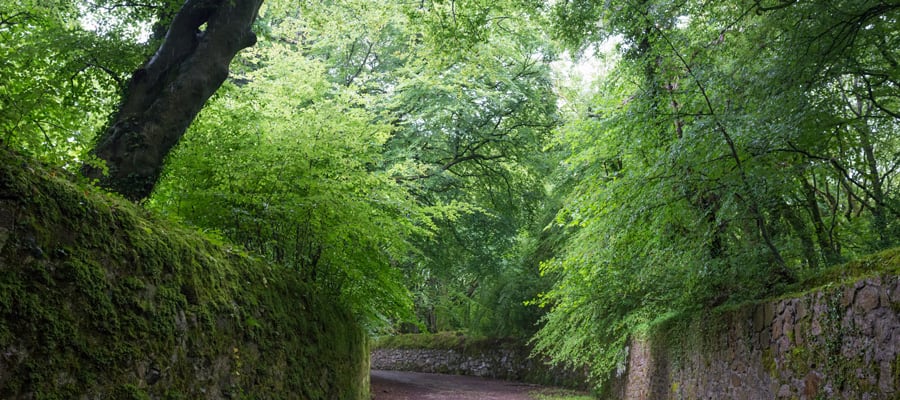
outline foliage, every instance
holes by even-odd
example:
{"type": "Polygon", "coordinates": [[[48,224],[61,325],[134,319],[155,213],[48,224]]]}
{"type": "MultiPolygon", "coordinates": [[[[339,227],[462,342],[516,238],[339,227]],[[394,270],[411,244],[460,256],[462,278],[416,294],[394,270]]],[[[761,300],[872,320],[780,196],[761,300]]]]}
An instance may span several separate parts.
{"type": "MultiPolygon", "coordinates": [[[[415,291],[416,309],[423,320],[444,320],[440,327],[523,334],[532,330],[539,311],[521,304],[545,287],[537,275],[537,262],[524,263],[541,227],[532,222],[546,194],[540,177],[550,169],[540,150],[556,119],[548,62],[554,56],[544,34],[532,22],[538,15],[518,10],[515,3],[490,2],[399,4],[343,0],[321,4],[266,1],[257,24],[262,42],[233,62],[231,83],[216,96],[168,162],[163,182],[147,205],[190,224],[219,233],[279,263],[294,267],[306,281],[342,296],[373,328],[389,321],[414,320],[405,283],[415,291]]],[[[131,70],[156,47],[180,3],[166,0],[135,3],[92,0],[46,3],[20,2],[2,8],[5,62],[0,67],[2,77],[4,142],[45,160],[74,169],[88,159],[86,150],[112,110],[131,70]]]]}
{"type": "Polygon", "coordinates": [[[411,26],[422,30],[423,45],[414,49],[416,58],[406,63],[392,97],[385,105],[399,127],[388,144],[388,167],[407,181],[424,204],[469,203],[473,211],[455,218],[435,221],[439,229],[430,241],[418,243],[424,256],[406,269],[410,280],[415,286],[418,309],[430,331],[465,329],[493,335],[526,334],[532,330],[538,311],[524,307],[522,302],[541,290],[535,266],[524,263],[533,237],[542,227],[535,223],[547,194],[541,178],[548,173],[552,155],[541,153],[550,130],[558,124],[548,61],[553,58],[553,49],[540,31],[528,23],[528,15],[500,3],[492,5],[469,3],[456,5],[456,17],[449,4],[433,4],[413,11],[422,16],[411,26]],[[441,31],[473,30],[463,35],[441,31]]]}
{"type": "Polygon", "coordinates": [[[592,400],[594,397],[581,393],[569,390],[555,389],[543,389],[545,390],[534,391],[528,394],[535,400],[592,400]]]}
{"type": "Polygon", "coordinates": [[[219,231],[228,238],[297,271],[307,281],[338,294],[369,322],[403,317],[409,295],[392,265],[411,251],[406,238],[413,234],[427,234],[430,210],[418,206],[388,174],[372,170],[381,158],[380,151],[389,133],[389,126],[375,122],[375,116],[363,108],[364,99],[349,92],[332,92],[321,63],[293,56],[277,43],[265,49],[269,58],[267,65],[238,78],[249,82],[240,90],[227,90],[211,103],[169,162],[167,176],[153,198],[154,206],[178,216],[190,224],[219,231]]]}
{"type": "Polygon", "coordinates": [[[387,171],[414,195],[417,202],[429,207],[452,205],[460,211],[436,215],[433,235],[414,240],[418,253],[400,265],[415,297],[417,313],[429,330],[460,329],[503,334],[528,331],[534,323],[536,310],[523,307],[521,302],[539,291],[536,268],[524,269],[518,249],[519,236],[539,228],[530,220],[545,195],[540,177],[547,172],[545,155],[539,153],[550,129],[557,123],[547,60],[553,55],[541,33],[526,22],[525,14],[499,3],[421,4],[417,6],[386,4],[374,11],[347,0],[328,10],[308,10],[307,37],[322,39],[310,40],[310,53],[327,64],[331,82],[371,95],[372,107],[393,127],[380,169],[387,171]],[[501,292],[502,288],[520,284],[520,278],[533,281],[512,297],[501,292]],[[507,320],[492,315],[499,306],[521,317],[507,320]],[[337,18],[350,22],[336,29],[320,23],[337,18]],[[484,24],[473,22],[474,14],[482,15],[484,24]]]}
{"type": "Polygon", "coordinates": [[[577,229],[560,257],[544,264],[545,271],[560,282],[541,299],[551,310],[537,339],[537,347],[561,362],[590,366],[599,385],[623,360],[626,340],[660,315],[781,293],[797,281],[797,275],[816,274],[823,267],[896,244],[898,236],[898,141],[896,56],[898,7],[875,2],[786,2],[768,9],[763,2],[673,2],[651,0],[619,3],[584,1],[558,3],[554,10],[558,35],[579,48],[604,40],[618,40],[619,63],[597,83],[596,93],[559,134],[557,145],[570,151],[567,170],[578,181],[567,196],[558,222],[577,229]]]}
{"type": "Polygon", "coordinates": [[[373,341],[372,345],[374,349],[424,349],[453,350],[468,351],[465,349],[471,349],[475,351],[482,348],[497,346],[498,339],[491,339],[483,337],[474,337],[466,335],[462,332],[455,332],[445,331],[433,334],[405,334],[380,337],[373,341]]]}
{"type": "Polygon", "coordinates": [[[55,1],[22,1],[0,5],[0,83],[0,140],[46,162],[77,168],[84,156],[85,147],[90,144],[96,131],[105,121],[125,80],[125,73],[137,63],[142,54],[142,49],[132,41],[122,38],[120,29],[108,29],[105,35],[82,28],[81,20],[87,17],[79,2],[55,1]]]}
{"type": "MultiPolygon", "coordinates": [[[[214,97],[167,163],[164,179],[146,206],[233,241],[294,272],[295,277],[346,303],[371,330],[430,331],[459,330],[474,334],[529,336],[539,327],[535,347],[559,362],[590,367],[598,385],[623,362],[625,342],[662,316],[774,296],[813,282],[854,275],[857,268],[844,262],[900,244],[900,132],[899,5],[878,0],[770,1],[573,0],[561,2],[463,0],[408,2],[337,0],[321,3],[266,0],[257,23],[260,43],[234,60],[231,81],[214,97]],[[571,79],[552,73],[551,62],[559,58],[558,41],[578,57],[605,61],[593,79],[571,79]]],[[[155,48],[179,1],[126,2],[56,0],[49,2],[22,1],[0,7],[0,134],[4,143],[55,165],[76,166],[86,161],[84,151],[125,86],[127,72],[155,48]]]]}

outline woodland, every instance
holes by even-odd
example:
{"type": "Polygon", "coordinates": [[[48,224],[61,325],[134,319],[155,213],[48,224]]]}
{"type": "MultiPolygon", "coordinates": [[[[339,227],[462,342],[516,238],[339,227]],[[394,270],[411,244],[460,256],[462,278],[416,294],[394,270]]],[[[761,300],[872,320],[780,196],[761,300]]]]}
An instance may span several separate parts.
{"type": "Polygon", "coordinates": [[[675,315],[779,295],[861,257],[900,245],[900,3],[893,0],[447,0],[415,1],[363,0],[13,0],[0,3],[0,139],[2,145],[136,202],[153,213],[287,267],[309,285],[340,298],[371,335],[411,332],[463,331],[473,335],[530,338],[536,351],[571,367],[587,366],[598,383],[622,362],[627,339],[654,322],[675,315]]]}

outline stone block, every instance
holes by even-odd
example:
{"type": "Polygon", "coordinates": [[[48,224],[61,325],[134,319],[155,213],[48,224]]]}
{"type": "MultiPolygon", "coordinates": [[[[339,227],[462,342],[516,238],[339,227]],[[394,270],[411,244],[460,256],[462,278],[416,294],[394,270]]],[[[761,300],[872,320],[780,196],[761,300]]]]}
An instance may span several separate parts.
{"type": "Polygon", "coordinates": [[[795,312],[794,310],[795,322],[800,321],[804,319],[808,316],[808,305],[809,298],[803,298],[795,303],[795,312]]]}
{"type": "Polygon", "coordinates": [[[767,329],[764,329],[759,335],[759,345],[760,350],[764,350],[769,348],[771,344],[771,340],[772,336],[771,333],[771,329],[767,327],[767,329]]]}
{"type": "Polygon", "coordinates": [[[784,323],[783,319],[779,316],[780,317],[776,318],[772,325],[772,339],[776,341],[782,337],[783,333],[783,329],[784,323]]]}
{"type": "Polygon", "coordinates": [[[855,306],[857,310],[864,312],[868,312],[879,306],[880,298],[880,292],[879,287],[872,285],[865,285],[855,293],[855,306]]]}
{"type": "Polygon", "coordinates": [[[767,328],[770,321],[765,319],[765,305],[759,305],[755,307],[752,319],[752,328],[754,332],[760,332],[767,328]]]}
{"type": "Polygon", "coordinates": [[[794,339],[794,344],[797,346],[803,346],[805,343],[805,336],[809,330],[809,323],[800,323],[794,325],[792,330],[792,334],[794,339]]]}
{"type": "MultiPolygon", "coordinates": [[[[785,318],[782,329],[784,335],[786,335],[793,336],[794,324],[794,323],[791,318],[785,318]]],[[[787,312],[786,315],[790,315],[787,312]]]]}
{"type": "Polygon", "coordinates": [[[4,228],[0,228],[0,253],[3,250],[10,236],[9,232],[8,230],[4,228]]]}
{"type": "Polygon", "coordinates": [[[841,299],[840,304],[842,308],[846,308],[853,303],[855,292],[856,294],[856,289],[853,285],[848,285],[843,288],[843,293],[841,299]]]}
{"type": "Polygon", "coordinates": [[[894,376],[891,363],[888,361],[884,361],[879,363],[879,390],[883,393],[888,394],[892,394],[897,390],[894,386],[894,376]]]}
{"type": "Polygon", "coordinates": [[[786,336],[782,335],[782,336],[778,338],[775,342],[776,346],[776,352],[779,354],[785,354],[790,350],[791,344],[790,340],[786,336]]]}
{"type": "Polygon", "coordinates": [[[900,277],[895,277],[894,282],[889,294],[890,300],[893,303],[900,303],[900,277]]]}
{"type": "Polygon", "coordinates": [[[763,319],[765,324],[770,324],[773,320],[775,316],[775,305],[771,303],[767,303],[763,306],[764,308],[764,317],[763,319]]]}
{"type": "Polygon", "coordinates": [[[741,377],[741,375],[737,373],[731,373],[730,376],[730,383],[732,388],[737,388],[741,387],[744,382],[744,381],[741,377]]]}
{"type": "Polygon", "coordinates": [[[812,319],[812,321],[810,325],[810,333],[812,336],[816,336],[816,337],[822,334],[822,329],[818,317],[812,319]]]}
{"type": "Polygon", "coordinates": [[[781,385],[777,393],[777,397],[780,398],[788,398],[792,397],[793,393],[789,384],[784,384],[782,385],[781,385]]]}
{"type": "Polygon", "coordinates": [[[812,370],[804,377],[803,382],[803,394],[802,398],[809,399],[814,399],[818,393],[823,377],[818,371],[812,370]]]}

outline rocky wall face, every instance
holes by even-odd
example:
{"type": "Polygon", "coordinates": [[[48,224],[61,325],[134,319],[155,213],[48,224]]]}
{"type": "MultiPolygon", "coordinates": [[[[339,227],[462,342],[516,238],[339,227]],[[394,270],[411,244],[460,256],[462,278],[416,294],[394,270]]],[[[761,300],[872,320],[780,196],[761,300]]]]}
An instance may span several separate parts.
{"type": "Polygon", "coordinates": [[[371,368],[378,370],[395,370],[475,376],[498,379],[581,388],[586,387],[586,374],[553,367],[529,357],[530,351],[525,348],[511,349],[500,348],[487,350],[469,351],[464,349],[456,350],[412,349],[377,349],[371,352],[371,368]]]}
{"type": "Polygon", "coordinates": [[[527,360],[523,360],[510,350],[500,350],[489,352],[483,352],[473,355],[468,355],[452,350],[402,349],[380,349],[373,352],[371,358],[372,369],[387,370],[395,370],[466,375],[499,379],[506,379],[513,380],[519,378],[518,370],[531,362],[527,360]]]}
{"type": "Polygon", "coordinates": [[[900,392],[900,276],[865,279],[850,285],[831,287],[796,297],[693,318],[691,322],[665,328],[645,339],[633,341],[629,347],[628,371],[613,384],[615,397],[630,399],[899,399],[900,392]]]}

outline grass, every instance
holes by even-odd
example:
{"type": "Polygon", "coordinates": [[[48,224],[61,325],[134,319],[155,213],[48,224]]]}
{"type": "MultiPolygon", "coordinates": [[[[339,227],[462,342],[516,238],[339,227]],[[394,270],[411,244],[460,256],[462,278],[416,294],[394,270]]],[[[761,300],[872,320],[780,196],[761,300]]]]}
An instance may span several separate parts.
{"type": "Polygon", "coordinates": [[[799,282],[794,289],[799,291],[810,290],[815,290],[823,285],[848,283],[875,276],[900,274],[900,247],[895,247],[842,264],[836,265],[817,271],[812,271],[806,274],[801,274],[799,282]]]}
{"type": "Polygon", "coordinates": [[[536,391],[530,392],[529,396],[535,400],[594,400],[596,399],[585,392],[561,389],[542,389],[536,391]]]}
{"type": "Polygon", "coordinates": [[[405,334],[376,338],[373,344],[373,349],[420,349],[443,350],[452,350],[464,352],[477,352],[483,349],[510,348],[519,348],[525,345],[525,341],[512,338],[491,338],[479,336],[469,336],[462,332],[455,331],[451,332],[442,332],[431,334],[405,334]]]}

